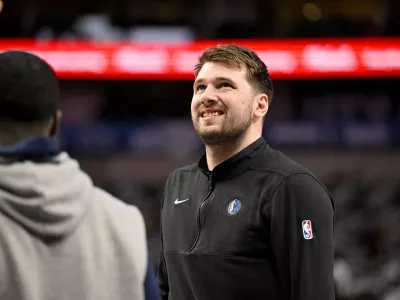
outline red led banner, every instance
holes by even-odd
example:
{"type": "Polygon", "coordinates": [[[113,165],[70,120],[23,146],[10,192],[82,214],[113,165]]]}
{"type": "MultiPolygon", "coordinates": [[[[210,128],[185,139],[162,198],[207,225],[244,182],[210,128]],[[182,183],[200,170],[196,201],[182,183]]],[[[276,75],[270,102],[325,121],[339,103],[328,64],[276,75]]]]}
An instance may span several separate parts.
{"type": "Polygon", "coordinates": [[[201,51],[208,47],[214,46],[220,43],[233,43],[251,48],[255,51],[267,65],[273,79],[328,78],[385,77],[391,77],[400,76],[400,39],[306,39],[271,40],[251,41],[247,40],[239,41],[202,41],[176,44],[158,43],[149,44],[122,42],[59,41],[9,40],[0,40],[0,51],[15,49],[25,50],[35,53],[43,58],[53,66],[61,79],[183,79],[193,79],[193,67],[201,51]]]}

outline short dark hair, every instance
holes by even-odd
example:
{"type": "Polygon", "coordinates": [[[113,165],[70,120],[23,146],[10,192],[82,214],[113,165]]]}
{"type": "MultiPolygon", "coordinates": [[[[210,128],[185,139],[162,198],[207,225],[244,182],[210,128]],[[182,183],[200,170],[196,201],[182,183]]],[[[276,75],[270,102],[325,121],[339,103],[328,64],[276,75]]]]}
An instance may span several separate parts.
{"type": "Polygon", "coordinates": [[[0,122],[31,123],[44,122],[49,120],[55,115],[60,95],[59,83],[56,74],[49,64],[39,57],[27,52],[14,50],[4,52],[0,54],[0,122]]]}
{"type": "Polygon", "coordinates": [[[196,77],[205,63],[208,62],[218,62],[226,64],[233,67],[242,68],[244,65],[247,69],[247,77],[249,81],[258,91],[267,95],[269,104],[271,104],[273,93],[273,85],[266,65],[255,52],[245,47],[232,44],[222,44],[215,47],[209,48],[204,51],[199,58],[197,63],[194,69],[194,73],[196,77]]]}

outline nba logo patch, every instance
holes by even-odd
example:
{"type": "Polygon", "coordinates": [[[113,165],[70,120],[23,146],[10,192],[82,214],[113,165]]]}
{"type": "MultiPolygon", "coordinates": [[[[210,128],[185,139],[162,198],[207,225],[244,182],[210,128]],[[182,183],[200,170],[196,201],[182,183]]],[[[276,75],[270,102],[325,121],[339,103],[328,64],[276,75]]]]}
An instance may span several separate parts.
{"type": "Polygon", "coordinates": [[[313,234],[311,222],[310,220],[304,220],[303,222],[302,220],[302,225],[303,235],[304,239],[308,240],[313,238],[313,234]]]}

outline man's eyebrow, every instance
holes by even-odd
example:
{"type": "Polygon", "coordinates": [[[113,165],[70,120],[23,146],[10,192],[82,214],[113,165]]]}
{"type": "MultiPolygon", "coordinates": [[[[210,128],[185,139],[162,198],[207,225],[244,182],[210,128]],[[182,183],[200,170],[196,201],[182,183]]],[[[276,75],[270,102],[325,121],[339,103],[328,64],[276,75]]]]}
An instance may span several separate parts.
{"type": "MultiPolygon", "coordinates": [[[[221,77],[217,77],[213,80],[216,81],[226,81],[233,82],[233,80],[227,77],[219,76],[221,77]]],[[[199,78],[194,81],[194,85],[197,85],[205,81],[205,79],[203,78],[199,78]]]]}
{"type": "Polygon", "coordinates": [[[218,77],[214,79],[217,81],[226,81],[233,82],[233,80],[227,77],[218,77]]]}
{"type": "Polygon", "coordinates": [[[203,78],[199,78],[195,80],[193,85],[196,85],[202,82],[204,82],[204,79],[203,78]]]}

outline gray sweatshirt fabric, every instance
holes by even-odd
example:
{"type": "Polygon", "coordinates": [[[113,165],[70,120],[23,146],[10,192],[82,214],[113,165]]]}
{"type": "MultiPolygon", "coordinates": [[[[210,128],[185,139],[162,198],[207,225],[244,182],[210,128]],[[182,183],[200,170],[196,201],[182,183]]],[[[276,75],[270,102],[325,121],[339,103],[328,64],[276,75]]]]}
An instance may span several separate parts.
{"type": "Polygon", "coordinates": [[[136,207],[128,205],[93,185],[91,179],[80,169],[79,164],[66,153],[62,153],[49,160],[42,162],[0,160],[0,300],[144,300],[143,288],[148,260],[147,254],[145,225],[142,215],[136,207]]]}

